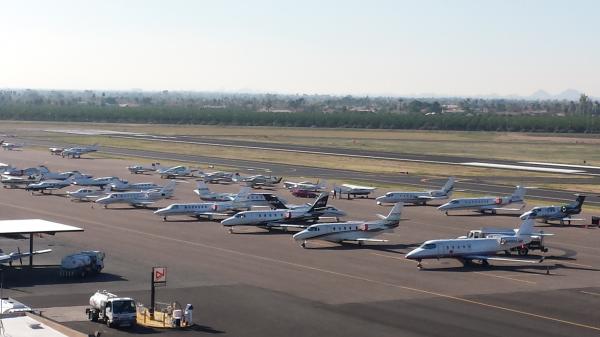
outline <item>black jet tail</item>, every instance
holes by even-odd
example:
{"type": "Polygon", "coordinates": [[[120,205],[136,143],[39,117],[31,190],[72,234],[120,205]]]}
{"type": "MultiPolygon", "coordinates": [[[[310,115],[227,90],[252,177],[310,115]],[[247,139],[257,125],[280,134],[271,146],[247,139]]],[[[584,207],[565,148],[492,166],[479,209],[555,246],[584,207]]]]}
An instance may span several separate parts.
{"type": "Polygon", "coordinates": [[[288,209],[288,208],[276,195],[270,194],[264,194],[265,198],[272,208],[277,209],[288,209]]]}
{"type": "Polygon", "coordinates": [[[570,205],[570,209],[571,208],[579,213],[586,198],[586,196],[584,195],[578,195],[575,202],[570,205]]]}
{"type": "Polygon", "coordinates": [[[327,206],[328,199],[329,195],[328,193],[321,193],[315,200],[308,212],[311,212],[317,209],[324,208],[327,206]]]}

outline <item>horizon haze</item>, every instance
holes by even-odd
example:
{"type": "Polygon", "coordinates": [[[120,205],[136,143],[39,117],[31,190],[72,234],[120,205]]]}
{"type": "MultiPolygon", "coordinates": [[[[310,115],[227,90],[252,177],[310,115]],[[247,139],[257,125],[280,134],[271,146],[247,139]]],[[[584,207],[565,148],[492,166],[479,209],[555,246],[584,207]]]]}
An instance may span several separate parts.
{"type": "Polygon", "coordinates": [[[176,91],[393,96],[501,97],[551,96],[572,89],[600,98],[600,46],[594,43],[598,30],[595,19],[600,3],[584,0],[570,2],[544,1],[486,3],[465,0],[449,3],[434,0],[416,3],[405,1],[346,2],[312,1],[302,3],[263,1],[252,2],[228,1],[214,3],[179,0],[167,3],[156,1],[130,1],[123,3],[113,0],[84,2],[62,0],[53,2],[25,1],[5,3],[0,14],[0,42],[4,47],[0,59],[0,88],[86,90],[131,90],[136,87],[146,91],[167,90],[176,91]]]}

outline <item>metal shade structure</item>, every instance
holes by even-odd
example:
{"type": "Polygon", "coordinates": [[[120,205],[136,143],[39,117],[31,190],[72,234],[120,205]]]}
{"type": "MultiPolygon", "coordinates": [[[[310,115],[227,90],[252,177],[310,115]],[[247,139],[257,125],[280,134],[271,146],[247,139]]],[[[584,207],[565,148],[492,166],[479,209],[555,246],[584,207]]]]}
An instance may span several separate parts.
{"type": "MultiPolygon", "coordinates": [[[[46,234],[55,235],[56,233],[71,232],[84,232],[83,228],[67,225],[50,221],[39,219],[20,219],[16,220],[0,220],[0,235],[21,234],[29,234],[29,238],[30,244],[29,251],[33,253],[33,234],[46,234]]],[[[33,254],[29,254],[29,265],[33,266],[33,254]]]]}

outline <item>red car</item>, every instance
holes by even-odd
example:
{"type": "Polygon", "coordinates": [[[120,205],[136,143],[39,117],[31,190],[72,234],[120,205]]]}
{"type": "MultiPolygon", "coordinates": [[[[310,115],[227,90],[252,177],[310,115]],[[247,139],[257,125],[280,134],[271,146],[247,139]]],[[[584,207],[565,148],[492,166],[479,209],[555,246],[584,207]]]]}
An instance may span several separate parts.
{"type": "Polygon", "coordinates": [[[317,192],[303,189],[297,189],[298,188],[290,190],[292,194],[293,195],[297,197],[308,198],[315,198],[319,195],[317,192]]]}

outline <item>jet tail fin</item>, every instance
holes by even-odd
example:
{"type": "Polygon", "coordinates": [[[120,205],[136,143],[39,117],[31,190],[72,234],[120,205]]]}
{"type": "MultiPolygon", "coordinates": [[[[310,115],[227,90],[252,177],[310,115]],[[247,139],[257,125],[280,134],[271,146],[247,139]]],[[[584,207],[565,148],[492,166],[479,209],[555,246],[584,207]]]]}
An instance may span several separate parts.
{"type": "Polygon", "coordinates": [[[168,184],[163,187],[161,191],[163,193],[167,193],[172,192],[175,190],[176,184],[177,184],[175,180],[171,180],[168,184]]]}
{"type": "Polygon", "coordinates": [[[580,209],[582,206],[586,198],[586,196],[584,195],[578,195],[575,202],[575,208],[580,209]]]}
{"type": "Polygon", "coordinates": [[[204,181],[200,180],[198,180],[197,183],[197,190],[199,195],[201,195],[201,196],[210,194],[210,190],[209,188],[204,181]]]}
{"type": "Polygon", "coordinates": [[[522,235],[531,235],[533,231],[534,225],[534,218],[530,216],[527,216],[521,223],[519,228],[516,233],[517,236],[522,235]]]}
{"type": "Polygon", "coordinates": [[[314,211],[315,209],[322,208],[326,207],[327,205],[329,194],[327,193],[321,193],[315,200],[308,212],[314,211]]]}
{"type": "Polygon", "coordinates": [[[523,201],[526,191],[526,188],[522,186],[517,186],[511,197],[511,201],[514,202],[523,201]]]}
{"type": "Polygon", "coordinates": [[[248,187],[242,187],[236,196],[233,201],[242,201],[247,199],[250,192],[250,188],[248,187]]]}
{"type": "Polygon", "coordinates": [[[449,178],[445,185],[441,189],[444,194],[448,194],[451,193],[454,187],[454,177],[449,177],[449,178]]]}
{"type": "Polygon", "coordinates": [[[390,222],[399,222],[399,221],[401,217],[402,211],[404,204],[401,202],[397,202],[394,206],[390,211],[390,213],[386,216],[381,216],[379,217],[383,220],[390,222]]]}

